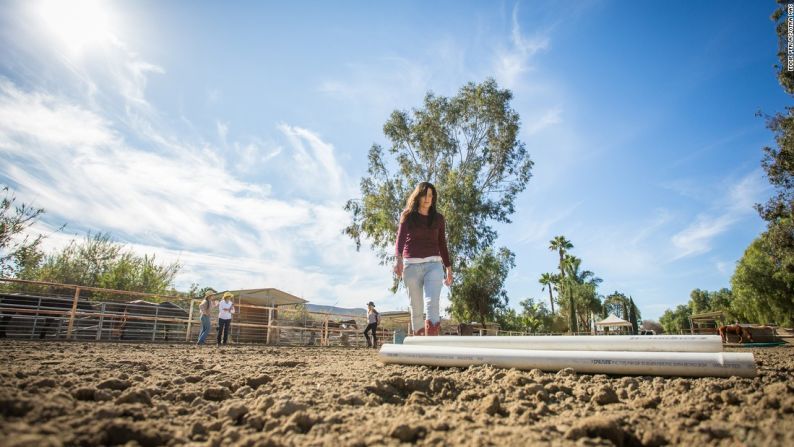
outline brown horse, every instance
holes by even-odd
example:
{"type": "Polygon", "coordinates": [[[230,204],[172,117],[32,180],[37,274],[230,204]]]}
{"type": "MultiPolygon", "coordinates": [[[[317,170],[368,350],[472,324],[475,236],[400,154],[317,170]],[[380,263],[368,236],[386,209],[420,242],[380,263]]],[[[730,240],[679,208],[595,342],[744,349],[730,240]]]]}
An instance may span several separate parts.
{"type": "Polygon", "coordinates": [[[744,327],[738,324],[733,324],[735,325],[719,326],[718,331],[723,343],[727,343],[727,336],[730,334],[734,334],[740,337],[741,342],[744,343],[745,341],[745,337],[751,342],[753,342],[752,336],[750,332],[744,327]]]}

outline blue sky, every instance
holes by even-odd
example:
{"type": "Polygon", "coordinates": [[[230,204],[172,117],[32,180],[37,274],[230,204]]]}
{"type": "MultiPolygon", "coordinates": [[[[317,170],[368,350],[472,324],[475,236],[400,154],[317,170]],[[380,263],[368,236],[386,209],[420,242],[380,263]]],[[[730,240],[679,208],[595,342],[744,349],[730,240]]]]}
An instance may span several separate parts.
{"type": "Polygon", "coordinates": [[[665,309],[687,301],[690,290],[727,288],[736,260],[765,226],[751,207],[771,194],[760,166],[761,148],[773,141],[756,111],[772,113],[789,104],[774,76],[776,40],[770,19],[775,2],[631,2],[627,1],[525,2],[236,2],[139,1],[9,2],[0,5],[0,182],[11,185],[20,200],[46,208],[47,214],[36,230],[50,234],[46,245],[51,250],[88,231],[106,231],[138,251],[185,264],[176,285],[184,290],[192,282],[219,288],[277,287],[320,304],[359,307],[372,298],[381,310],[406,308],[404,293],[389,294],[390,267],[380,265],[366,246],[359,252],[340,232],[347,222],[343,202],[358,195],[357,184],[366,171],[366,152],[373,143],[387,144],[381,128],[391,111],[419,106],[426,92],[452,96],[463,83],[491,78],[514,92],[513,106],[522,118],[521,138],[535,162],[531,182],[518,200],[512,225],[498,225],[499,242],[516,252],[516,266],[506,282],[512,306],[528,296],[548,300],[536,279],[555,268],[557,256],[546,248],[553,235],[565,234],[585,267],[603,279],[600,294],[618,290],[634,297],[645,318],[658,318],[665,309]],[[51,232],[65,222],[69,226],[61,233],[51,232]]]}

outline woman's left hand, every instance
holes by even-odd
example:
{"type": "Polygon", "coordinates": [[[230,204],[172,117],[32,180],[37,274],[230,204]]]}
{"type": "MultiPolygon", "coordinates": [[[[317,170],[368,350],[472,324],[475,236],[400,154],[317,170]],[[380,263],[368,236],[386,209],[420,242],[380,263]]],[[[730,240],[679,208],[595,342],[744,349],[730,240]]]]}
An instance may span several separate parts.
{"type": "Polygon", "coordinates": [[[446,277],[444,281],[444,283],[446,286],[450,286],[452,283],[453,279],[452,275],[452,271],[451,269],[447,269],[447,272],[446,277]]]}

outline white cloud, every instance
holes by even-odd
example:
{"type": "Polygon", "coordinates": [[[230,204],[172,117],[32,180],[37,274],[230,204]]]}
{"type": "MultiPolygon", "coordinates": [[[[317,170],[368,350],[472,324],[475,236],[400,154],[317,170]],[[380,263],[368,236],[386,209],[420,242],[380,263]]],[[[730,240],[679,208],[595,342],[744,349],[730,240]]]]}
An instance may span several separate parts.
{"type": "Polygon", "coordinates": [[[493,72],[497,81],[502,85],[513,90],[520,86],[522,77],[532,70],[531,60],[534,55],[549,48],[550,40],[549,36],[541,32],[529,37],[522,34],[518,19],[518,3],[512,10],[511,47],[498,50],[494,62],[493,72]]]}
{"type": "MultiPolygon", "coordinates": [[[[130,145],[109,122],[96,113],[61,97],[36,91],[23,91],[8,81],[0,82],[0,156],[14,161],[0,166],[0,177],[13,183],[20,199],[46,208],[50,222],[68,222],[72,227],[108,231],[123,240],[136,242],[131,246],[141,253],[156,253],[161,260],[179,260],[186,266],[179,281],[210,283],[219,287],[275,286],[320,302],[334,301],[346,305],[359,305],[370,298],[384,303],[390,279],[387,267],[379,266],[373,254],[355,252],[354,244],[340,233],[347,217],[341,206],[348,191],[345,172],[335,159],[333,146],[308,129],[283,124],[278,127],[289,140],[296,162],[291,162],[296,182],[302,178],[307,188],[317,184],[323,190],[310,199],[289,200],[272,197],[269,185],[244,181],[228,170],[216,150],[209,147],[194,148],[180,141],[165,150],[143,150],[130,145]]],[[[279,149],[263,156],[271,159],[279,153],[279,149]]],[[[54,238],[64,245],[64,238],[54,238]]]]}
{"type": "Polygon", "coordinates": [[[351,104],[350,110],[357,110],[365,113],[365,117],[369,118],[373,113],[379,116],[385,116],[396,108],[405,108],[413,106],[423,98],[425,94],[430,88],[430,81],[431,73],[435,73],[432,68],[403,57],[390,56],[380,58],[370,63],[347,63],[348,72],[342,78],[323,80],[318,87],[319,91],[333,98],[347,102],[351,104]]]}
{"type": "MultiPolygon", "coordinates": [[[[404,294],[392,295],[387,290],[391,280],[389,267],[378,266],[367,252],[358,253],[347,244],[337,242],[333,248],[337,251],[326,254],[341,269],[312,269],[301,263],[291,263],[278,259],[269,259],[265,257],[248,257],[241,254],[225,254],[168,248],[158,244],[136,243],[125,243],[126,247],[139,254],[154,255],[159,263],[179,262],[182,266],[177,278],[177,289],[187,290],[192,283],[213,287],[219,290],[245,288],[274,287],[304,298],[316,303],[331,304],[347,307],[362,307],[366,301],[373,300],[382,308],[393,309],[402,306],[404,294]]],[[[40,222],[29,230],[30,234],[46,234],[42,247],[47,252],[52,252],[65,246],[73,240],[81,241],[84,237],[83,233],[76,234],[67,227],[64,231],[57,231],[53,226],[40,222]]]]}
{"type": "Polygon", "coordinates": [[[702,254],[710,251],[713,239],[725,232],[745,217],[754,213],[753,204],[761,200],[762,194],[769,188],[764,184],[762,172],[758,169],[749,173],[733,185],[728,187],[728,195],[723,194],[719,196],[713,209],[709,212],[701,213],[696,216],[695,220],[682,230],[672,236],[671,240],[676,251],[671,260],[702,254]]]}
{"type": "Polygon", "coordinates": [[[347,184],[346,175],[336,159],[333,146],[323,141],[318,135],[311,131],[300,127],[281,124],[277,127],[287,139],[292,150],[292,156],[294,163],[289,167],[290,172],[285,173],[293,178],[295,187],[315,195],[315,197],[331,197],[336,198],[349,197],[353,192],[347,184]]]}
{"type": "Polygon", "coordinates": [[[729,262],[719,261],[718,260],[715,264],[716,269],[717,269],[721,274],[726,275],[732,274],[734,268],[734,264],[729,262]]]}
{"type": "Polygon", "coordinates": [[[216,121],[216,127],[218,135],[218,136],[220,140],[225,147],[226,144],[227,137],[228,135],[229,127],[228,123],[227,123],[220,121],[216,121]]]}
{"type": "Polygon", "coordinates": [[[557,225],[573,214],[576,209],[581,205],[581,201],[563,209],[555,210],[552,215],[548,215],[548,211],[532,209],[523,214],[530,216],[535,216],[531,219],[525,219],[522,223],[522,230],[517,240],[521,243],[528,243],[541,241],[544,242],[553,238],[552,226],[557,228],[557,225]]]}
{"type": "Polygon", "coordinates": [[[587,263],[586,268],[596,272],[598,276],[617,286],[631,282],[634,277],[652,275],[658,273],[660,267],[658,260],[659,255],[653,242],[646,239],[655,231],[651,228],[661,228],[655,224],[659,216],[655,216],[633,222],[625,222],[621,224],[611,223],[607,229],[590,226],[583,238],[571,240],[581,240],[574,254],[581,257],[587,263]]]}
{"type": "Polygon", "coordinates": [[[125,97],[129,104],[148,110],[150,106],[146,99],[145,92],[149,73],[164,74],[165,70],[159,66],[142,60],[136,53],[129,51],[123,43],[119,41],[115,41],[118,48],[124,53],[122,56],[122,63],[111,65],[109,68],[120,88],[120,93],[125,97]]]}
{"type": "Polygon", "coordinates": [[[710,251],[711,247],[711,240],[724,232],[733,224],[738,220],[736,216],[729,212],[721,215],[708,215],[702,214],[697,216],[696,220],[683,230],[673,236],[671,240],[673,244],[677,249],[677,253],[672,259],[679,259],[685,257],[704,253],[710,251]]]}
{"type": "Polygon", "coordinates": [[[524,132],[525,135],[533,135],[549,127],[562,122],[561,115],[562,115],[562,111],[561,107],[554,107],[554,108],[547,110],[541,114],[539,118],[533,120],[533,117],[529,117],[526,122],[530,123],[525,127],[524,132]]]}
{"type": "Polygon", "coordinates": [[[108,122],[98,115],[77,106],[61,101],[45,93],[33,93],[23,92],[7,79],[0,78],[0,131],[4,140],[4,151],[15,152],[19,151],[30,152],[31,148],[23,144],[17,145],[11,143],[21,136],[38,144],[58,144],[78,148],[86,146],[109,145],[117,141],[118,137],[114,131],[108,128],[108,122]]]}
{"type": "MultiPolygon", "coordinates": [[[[316,302],[358,306],[371,299],[388,308],[393,305],[388,267],[379,266],[372,252],[356,252],[353,243],[340,233],[346,217],[341,199],[351,194],[346,174],[336,159],[333,146],[311,130],[287,124],[278,127],[279,137],[287,139],[290,158],[278,157],[287,152],[282,145],[251,136],[242,142],[232,137],[230,124],[220,118],[215,125],[223,150],[206,143],[187,140],[161,124],[167,122],[148,101],[145,93],[149,75],[166,71],[142,58],[115,39],[97,65],[71,54],[57,54],[53,71],[61,61],[63,73],[49,89],[45,79],[30,79],[34,87],[23,89],[8,79],[0,79],[0,159],[0,179],[13,184],[20,200],[47,208],[46,220],[54,226],[67,222],[69,232],[55,233],[45,225],[39,228],[50,235],[45,246],[52,251],[68,243],[74,231],[108,231],[139,253],[155,253],[162,262],[178,260],[185,266],[176,281],[183,290],[192,282],[222,287],[278,287],[316,302]],[[274,174],[273,181],[286,180],[312,192],[304,199],[274,198],[271,185],[239,175],[265,169],[274,174]],[[87,88],[72,88],[69,96],[63,79],[70,79],[87,88]]],[[[209,91],[209,102],[221,100],[220,91],[209,91]]]]}
{"type": "Polygon", "coordinates": [[[210,104],[216,104],[216,103],[220,102],[223,97],[223,96],[222,92],[218,89],[208,89],[206,93],[207,101],[210,104]]]}

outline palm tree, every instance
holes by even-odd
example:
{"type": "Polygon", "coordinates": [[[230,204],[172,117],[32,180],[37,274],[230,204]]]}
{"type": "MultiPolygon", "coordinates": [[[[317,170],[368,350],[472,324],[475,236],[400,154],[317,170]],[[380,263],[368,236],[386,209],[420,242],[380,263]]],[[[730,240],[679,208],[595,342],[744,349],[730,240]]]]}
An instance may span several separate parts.
{"type": "Polygon", "coordinates": [[[569,307],[576,310],[572,320],[576,321],[575,314],[579,316],[578,322],[581,327],[590,327],[591,316],[594,312],[598,312],[601,307],[601,303],[596,292],[596,288],[602,281],[600,278],[596,277],[592,271],[586,270],[580,270],[582,260],[572,255],[566,255],[564,258],[564,268],[567,278],[566,282],[568,286],[569,307]]]}
{"type": "Polygon", "coordinates": [[[560,292],[568,295],[569,319],[569,328],[572,332],[576,332],[576,322],[575,307],[573,304],[573,297],[567,287],[565,287],[566,283],[564,264],[565,262],[565,255],[567,251],[573,248],[573,244],[563,236],[560,235],[553,238],[550,242],[549,249],[552,251],[557,251],[559,255],[560,285],[560,292]]]}
{"type": "Polygon", "coordinates": [[[564,262],[564,256],[568,251],[574,247],[572,243],[563,236],[560,235],[553,238],[550,242],[549,249],[552,251],[557,251],[559,254],[559,268],[561,273],[561,277],[564,281],[565,275],[563,266],[564,262]]]}
{"type": "Polygon", "coordinates": [[[572,255],[565,254],[563,258],[562,271],[563,273],[561,281],[562,289],[566,297],[569,323],[569,328],[573,333],[578,332],[578,325],[577,314],[576,297],[579,293],[580,284],[578,280],[580,275],[579,268],[582,260],[572,255]]]}
{"type": "Polygon", "coordinates": [[[545,286],[541,289],[544,290],[548,287],[550,297],[551,311],[553,315],[555,313],[553,297],[552,293],[552,289],[556,281],[555,275],[551,273],[543,273],[539,279],[539,283],[545,286]]]}

